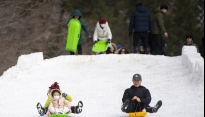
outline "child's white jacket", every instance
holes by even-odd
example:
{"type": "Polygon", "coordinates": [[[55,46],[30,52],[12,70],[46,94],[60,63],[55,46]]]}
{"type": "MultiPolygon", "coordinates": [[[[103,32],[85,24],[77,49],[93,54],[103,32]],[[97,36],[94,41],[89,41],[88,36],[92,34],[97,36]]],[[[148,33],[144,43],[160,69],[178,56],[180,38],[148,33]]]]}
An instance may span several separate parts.
{"type": "Polygon", "coordinates": [[[96,28],[95,29],[95,30],[93,38],[94,41],[98,41],[99,38],[99,41],[107,41],[108,39],[112,39],[112,34],[110,28],[108,24],[108,22],[106,22],[106,26],[102,29],[98,21],[96,28]]]}

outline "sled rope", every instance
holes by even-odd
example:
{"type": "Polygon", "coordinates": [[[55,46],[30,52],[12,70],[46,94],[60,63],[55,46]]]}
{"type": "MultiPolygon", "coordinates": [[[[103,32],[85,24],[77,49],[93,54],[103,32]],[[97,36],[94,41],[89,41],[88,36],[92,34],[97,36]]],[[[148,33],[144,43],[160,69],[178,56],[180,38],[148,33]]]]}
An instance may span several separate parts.
{"type": "MultiPolygon", "coordinates": [[[[135,110],[135,117],[137,113],[137,109],[139,106],[141,111],[141,107],[139,101],[138,103],[135,110]]],[[[135,104],[133,100],[131,103],[135,108],[135,104]]]]}

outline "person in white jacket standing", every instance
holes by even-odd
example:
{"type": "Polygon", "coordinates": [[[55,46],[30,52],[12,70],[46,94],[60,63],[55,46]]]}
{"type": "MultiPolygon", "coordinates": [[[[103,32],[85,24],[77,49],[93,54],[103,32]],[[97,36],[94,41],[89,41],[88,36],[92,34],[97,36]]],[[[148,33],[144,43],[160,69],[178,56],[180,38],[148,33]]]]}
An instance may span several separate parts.
{"type": "MultiPolygon", "coordinates": [[[[112,47],[111,42],[112,38],[112,34],[109,26],[108,23],[105,18],[101,18],[97,24],[96,28],[95,29],[94,35],[93,37],[94,43],[97,43],[99,41],[107,41],[105,42],[109,43],[109,48],[107,49],[111,49],[112,47]]],[[[96,53],[99,54],[103,54],[107,52],[103,52],[101,53],[96,53]]]]}

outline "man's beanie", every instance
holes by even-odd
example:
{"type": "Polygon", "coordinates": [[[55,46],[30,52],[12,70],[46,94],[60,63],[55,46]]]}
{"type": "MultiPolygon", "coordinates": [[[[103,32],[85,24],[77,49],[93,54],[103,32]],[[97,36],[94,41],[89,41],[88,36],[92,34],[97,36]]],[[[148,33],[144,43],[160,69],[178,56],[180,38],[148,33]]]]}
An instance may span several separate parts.
{"type": "Polygon", "coordinates": [[[59,89],[60,91],[60,88],[57,82],[56,82],[49,87],[51,89],[59,89]]]}
{"type": "Polygon", "coordinates": [[[99,21],[100,24],[105,24],[106,23],[106,19],[105,18],[101,18],[99,21]]]}

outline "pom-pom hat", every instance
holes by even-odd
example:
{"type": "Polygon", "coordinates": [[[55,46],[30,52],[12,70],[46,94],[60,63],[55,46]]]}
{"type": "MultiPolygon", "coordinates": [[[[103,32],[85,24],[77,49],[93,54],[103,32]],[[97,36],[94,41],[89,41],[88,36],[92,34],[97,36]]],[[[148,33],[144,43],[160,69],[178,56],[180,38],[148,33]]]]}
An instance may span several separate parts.
{"type": "Polygon", "coordinates": [[[60,91],[60,88],[57,82],[56,82],[49,87],[51,89],[59,89],[60,91]]]}

